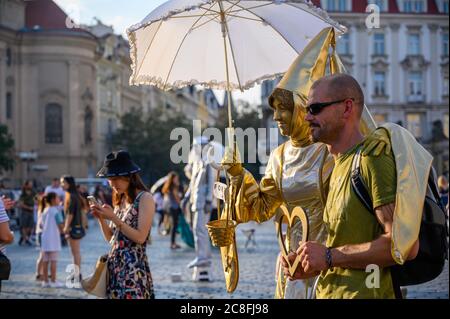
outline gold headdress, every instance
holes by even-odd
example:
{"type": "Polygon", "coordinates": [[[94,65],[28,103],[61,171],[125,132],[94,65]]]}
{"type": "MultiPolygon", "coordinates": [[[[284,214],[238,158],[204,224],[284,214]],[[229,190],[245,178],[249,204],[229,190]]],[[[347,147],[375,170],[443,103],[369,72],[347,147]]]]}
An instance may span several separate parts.
{"type": "MultiPolygon", "coordinates": [[[[336,52],[336,38],[334,27],[324,28],[315,38],[314,37],[289,68],[272,94],[269,101],[272,101],[280,95],[285,90],[293,93],[294,103],[293,118],[291,124],[291,140],[294,146],[304,146],[309,139],[309,126],[304,119],[307,100],[310,89],[314,82],[327,75],[338,73],[346,73],[345,68],[336,52]]],[[[361,131],[366,136],[376,128],[375,122],[365,106],[361,122],[361,131]]]]}

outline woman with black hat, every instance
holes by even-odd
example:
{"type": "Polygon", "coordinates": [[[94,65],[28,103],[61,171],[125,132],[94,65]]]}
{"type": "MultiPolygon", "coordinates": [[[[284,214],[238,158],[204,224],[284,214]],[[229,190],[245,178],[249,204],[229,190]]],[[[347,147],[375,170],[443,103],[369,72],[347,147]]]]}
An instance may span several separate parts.
{"type": "Polygon", "coordinates": [[[106,177],[113,191],[113,208],[106,204],[101,206],[90,203],[93,214],[98,220],[106,240],[112,242],[112,249],[108,257],[108,274],[107,297],[111,299],[154,299],[152,278],[146,253],[146,244],[151,228],[155,207],[154,201],[138,174],[140,168],[132,161],[128,152],[124,151],[118,151],[107,155],[103,166],[96,175],[100,177],[106,177]]]}

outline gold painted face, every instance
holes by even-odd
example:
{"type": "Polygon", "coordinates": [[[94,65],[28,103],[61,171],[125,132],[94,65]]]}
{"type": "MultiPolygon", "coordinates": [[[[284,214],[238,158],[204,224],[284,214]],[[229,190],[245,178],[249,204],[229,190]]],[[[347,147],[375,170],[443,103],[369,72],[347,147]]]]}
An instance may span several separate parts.
{"type": "Polygon", "coordinates": [[[272,105],[274,109],[274,111],[273,120],[277,122],[281,135],[286,137],[290,136],[291,132],[290,127],[291,129],[291,125],[293,114],[291,109],[282,103],[280,99],[276,98],[275,98],[272,105]]]}

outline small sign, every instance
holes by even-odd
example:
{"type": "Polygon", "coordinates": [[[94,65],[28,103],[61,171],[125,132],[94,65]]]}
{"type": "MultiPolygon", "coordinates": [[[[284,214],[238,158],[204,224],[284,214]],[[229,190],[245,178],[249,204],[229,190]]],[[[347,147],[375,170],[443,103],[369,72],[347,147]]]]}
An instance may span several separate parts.
{"type": "Polygon", "coordinates": [[[215,197],[221,200],[225,201],[225,194],[227,189],[227,185],[223,183],[219,182],[216,182],[214,185],[213,193],[215,197]]]}

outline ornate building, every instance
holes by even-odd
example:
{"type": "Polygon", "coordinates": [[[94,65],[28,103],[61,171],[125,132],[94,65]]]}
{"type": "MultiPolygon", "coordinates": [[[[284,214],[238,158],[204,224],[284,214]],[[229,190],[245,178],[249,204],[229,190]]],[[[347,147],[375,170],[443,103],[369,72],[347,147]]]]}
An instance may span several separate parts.
{"type": "Polygon", "coordinates": [[[0,122],[7,125],[15,141],[15,151],[19,154],[23,152],[32,152],[37,154],[37,160],[32,163],[18,159],[12,177],[16,185],[25,178],[42,178],[47,179],[69,172],[76,176],[86,176],[89,170],[96,168],[95,148],[96,136],[92,134],[95,124],[92,114],[95,110],[96,67],[95,62],[95,54],[97,42],[94,36],[84,30],[67,27],[67,16],[51,1],[4,1],[0,1],[0,122]],[[47,172],[51,172],[51,176],[46,176],[47,172]]]}
{"type": "Polygon", "coordinates": [[[8,177],[13,180],[13,186],[18,186],[25,178],[34,178],[42,184],[48,183],[52,177],[68,174],[78,177],[93,177],[101,164],[106,153],[111,150],[111,136],[119,125],[120,116],[133,108],[141,108],[145,114],[157,107],[163,107],[168,115],[181,111],[190,119],[199,119],[212,126],[217,119],[219,104],[213,92],[209,90],[199,92],[194,86],[171,92],[164,92],[152,87],[137,87],[128,85],[131,72],[128,41],[114,33],[112,28],[97,21],[96,25],[79,27],[51,0],[28,1],[16,0],[0,0],[0,123],[7,125],[15,141],[15,151],[18,156],[14,171],[8,177]],[[23,156],[31,152],[35,156],[23,156]]]}
{"type": "MultiPolygon", "coordinates": [[[[354,0],[313,0],[315,4],[327,10],[331,17],[348,28],[348,33],[338,40],[338,51],[347,69],[359,82],[365,91],[366,103],[373,114],[376,121],[381,124],[388,121],[398,123],[408,129],[435,157],[435,166],[439,173],[448,173],[449,99],[449,75],[448,71],[449,51],[449,0],[374,0],[370,1],[354,0]],[[380,10],[380,28],[368,28],[366,21],[370,13],[366,13],[366,7],[371,4],[376,4],[380,10]]],[[[266,105],[267,97],[274,83],[263,84],[262,93],[262,101],[266,105]]],[[[267,111],[267,118],[271,119],[271,114],[267,111]]]]}

